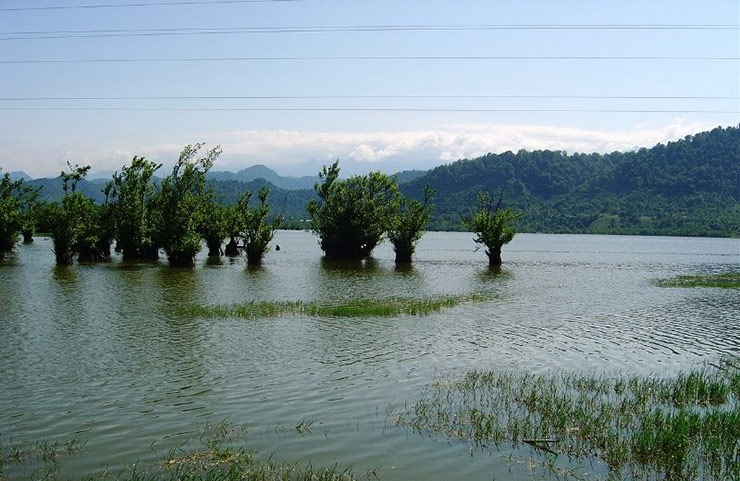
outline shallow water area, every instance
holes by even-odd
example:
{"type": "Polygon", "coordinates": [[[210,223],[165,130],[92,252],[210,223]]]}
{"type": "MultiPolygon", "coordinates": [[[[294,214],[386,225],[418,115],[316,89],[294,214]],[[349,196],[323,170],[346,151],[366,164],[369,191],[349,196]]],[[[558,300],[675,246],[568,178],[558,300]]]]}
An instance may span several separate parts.
{"type": "Polygon", "coordinates": [[[269,252],[262,267],[247,267],[244,258],[208,260],[203,250],[194,269],[169,269],[164,259],[153,263],[125,263],[115,256],[111,263],[55,267],[50,240],[40,238],[0,262],[0,439],[1,443],[77,438],[87,442],[79,454],[60,460],[58,478],[77,479],[107,470],[114,472],[136,463],[159,463],[170,449],[195,447],[206,422],[228,421],[249,431],[240,444],[263,458],[352,468],[358,474],[375,469],[382,480],[531,479],[528,450],[473,450],[461,441],[441,442],[393,424],[393,413],[414,402],[427,384],[439,377],[454,376],[469,368],[536,371],[621,372],[662,375],[716,361],[723,355],[740,355],[740,294],[735,289],[669,289],[655,286],[654,279],[683,275],[740,271],[740,239],[519,234],[504,250],[504,267],[492,271],[469,233],[427,233],[420,242],[412,267],[396,268],[389,244],[380,245],[371,260],[355,264],[323,261],[316,237],[307,232],[279,231],[274,241],[282,249],[269,252]],[[335,301],[360,298],[421,297],[482,292],[491,295],[484,301],[469,302],[426,316],[351,318],[299,316],[247,319],[199,319],[176,314],[176,307],[188,303],[227,304],[251,301],[335,301]]]}

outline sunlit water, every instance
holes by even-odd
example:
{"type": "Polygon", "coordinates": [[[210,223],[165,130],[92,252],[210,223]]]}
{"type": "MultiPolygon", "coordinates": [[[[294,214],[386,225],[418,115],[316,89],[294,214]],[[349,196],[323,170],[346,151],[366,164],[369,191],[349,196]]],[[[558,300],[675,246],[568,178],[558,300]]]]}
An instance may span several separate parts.
{"type": "Polygon", "coordinates": [[[282,250],[269,252],[261,269],[246,268],[244,259],[209,261],[200,256],[195,269],[169,269],[165,263],[125,264],[115,257],[111,264],[55,267],[49,239],[38,239],[0,263],[0,443],[77,438],[87,443],[81,453],[60,463],[59,478],[78,478],[108,470],[114,472],[135,463],[156,464],[172,449],[195,446],[205,423],[223,421],[249,429],[241,444],[264,458],[341,467],[352,466],[356,474],[375,469],[383,480],[531,479],[526,461],[530,452],[490,451],[473,450],[462,442],[433,439],[393,424],[393,416],[420,397],[424,386],[435,378],[453,376],[469,368],[653,373],[660,375],[717,361],[724,354],[740,354],[740,295],[737,290],[658,288],[651,280],[678,275],[740,270],[740,239],[716,239],[519,234],[504,250],[504,268],[497,272],[488,269],[485,255],[466,233],[428,233],[419,244],[412,269],[395,269],[391,246],[380,245],[373,261],[352,265],[324,262],[314,235],[304,232],[279,232],[275,240],[282,250]],[[253,300],[335,300],[345,298],[403,296],[415,297],[474,292],[491,293],[490,301],[467,303],[434,315],[355,319],[286,316],[277,318],[208,320],[177,317],[172,309],[180,303],[229,303],[253,300]],[[300,422],[310,423],[310,431],[294,429],[300,422]]]}

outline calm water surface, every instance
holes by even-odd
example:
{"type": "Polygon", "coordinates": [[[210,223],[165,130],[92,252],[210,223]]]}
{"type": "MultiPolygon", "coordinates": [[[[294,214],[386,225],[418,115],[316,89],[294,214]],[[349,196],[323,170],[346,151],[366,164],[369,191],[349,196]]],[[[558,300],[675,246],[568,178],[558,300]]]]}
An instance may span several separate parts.
{"type": "Polygon", "coordinates": [[[0,263],[0,443],[76,438],[87,441],[83,452],[60,463],[59,478],[74,478],[159,461],[171,448],[195,446],[206,422],[226,421],[249,429],[243,445],[265,458],[343,467],[351,465],[357,474],[377,468],[382,480],[531,479],[525,462],[510,462],[507,451],[470,452],[468,444],[440,441],[393,425],[391,415],[417,399],[428,382],[473,368],[545,371],[555,370],[667,374],[717,360],[723,354],[740,354],[740,295],[737,290],[657,288],[650,280],[678,275],[740,270],[740,239],[716,239],[519,234],[504,251],[504,267],[498,272],[489,271],[486,258],[467,233],[429,233],[420,241],[413,268],[396,270],[390,245],[378,247],[372,261],[350,265],[325,262],[313,234],[285,231],[275,237],[282,250],[269,252],[261,269],[246,268],[244,259],[210,261],[200,256],[195,270],[168,269],[164,262],[126,265],[118,259],[103,265],[55,267],[49,239],[38,239],[0,263]],[[275,318],[206,320],[177,317],[172,309],[180,303],[229,303],[253,300],[336,300],[362,297],[421,296],[472,292],[492,293],[491,301],[467,304],[436,314],[420,317],[345,319],[293,316],[275,318]],[[299,433],[293,428],[303,421],[311,423],[310,432],[299,433]]]}

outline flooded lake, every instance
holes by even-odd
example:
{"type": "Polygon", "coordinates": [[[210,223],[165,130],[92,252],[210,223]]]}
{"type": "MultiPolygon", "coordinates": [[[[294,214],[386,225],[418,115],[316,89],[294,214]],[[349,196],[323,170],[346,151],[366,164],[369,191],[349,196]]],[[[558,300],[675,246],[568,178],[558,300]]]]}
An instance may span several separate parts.
{"type": "MultiPolygon", "coordinates": [[[[325,466],[352,466],[356,474],[376,469],[381,480],[531,479],[527,464],[529,450],[502,451],[472,450],[465,442],[436,440],[393,424],[393,414],[416,401],[428,383],[474,368],[533,371],[622,372],[663,375],[717,361],[724,354],[740,355],[740,293],[732,289],[672,289],[656,287],[652,280],[684,274],[705,274],[740,270],[740,239],[718,239],[520,234],[503,251],[504,268],[490,272],[484,252],[476,250],[470,233],[429,233],[420,241],[412,268],[396,269],[391,245],[381,244],[372,260],[356,264],[323,262],[316,237],[307,232],[280,231],[274,240],[282,249],[269,252],[261,268],[247,268],[244,259],[208,261],[201,252],[195,269],[169,269],[164,259],[158,263],[125,264],[117,257],[108,264],[55,267],[50,240],[40,238],[0,262],[0,434],[1,444],[77,438],[86,444],[78,455],[60,460],[58,478],[76,478],[160,462],[171,449],[195,447],[206,422],[226,421],[249,431],[240,444],[263,458],[325,466]],[[174,308],[185,303],[221,304],[259,300],[313,300],[323,302],[357,298],[416,297],[480,292],[491,294],[485,301],[468,302],[432,315],[350,319],[301,316],[249,319],[202,319],[177,316],[174,308]]],[[[17,476],[6,467],[4,476],[17,476]]]]}

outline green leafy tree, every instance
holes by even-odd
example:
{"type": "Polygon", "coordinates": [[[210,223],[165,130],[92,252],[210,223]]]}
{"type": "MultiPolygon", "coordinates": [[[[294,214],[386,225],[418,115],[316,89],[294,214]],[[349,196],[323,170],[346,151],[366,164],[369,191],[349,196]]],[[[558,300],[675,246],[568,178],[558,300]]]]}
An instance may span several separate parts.
{"type": "Polygon", "coordinates": [[[206,184],[206,172],[212,167],[214,162],[221,153],[221,148],[217,146],[206,153],[204,157],[195,159],[204,143],[198,143],[185,146],[170,175],[163,179],[153,199],[153,208],[154,242],[163,247],[167,255],[170,266],[193,266],[195,256],[200,249],[201,241],[200,227],[211,197],[206,184]]]}
{"type": "Polygon", "coordinates": [[[11,181],[9,173],[5,172],[0,179],[0,257],[2,257],[4,252],[12,250],[18,240],[19,235],[26,225],[30,216],[29,211],[37,193],[32,187],[22,185],[24,184],[22,180],[11,181]]]}
{"type": "Polygon", "coordinates": [[[258,198],[259,204],[254,208],[250,208],[249,204],[253,194],[247,190],[240,198],[238,204],[238,208],[242,218],[242,226],[240,235],[244,240],[248,264],[261,264],[264,255],[269,251],[269,243],[273,238],[275,232],[279,226],[280,220],[280,215],[275,216],[271,222],[267,220],[270,211],[270,207],[267,201],[269,189],[263,185],[258,194],[258,198]]]}
{"type": "Polygon", "coordinates": [[[513,223],[522,215],[510,208],[501,209],[502,196],[501,195],[495,205],[487,192],[480,192],[477,197],[478,208],[471,220],[462,219],[463,226],[470,231],[477,234],[474,241],[485,246],[487,255],[489,259],[489,266],[496,267],[502,265],[501,252],[502,246],[510,242],[516,233],[513,223]]]}
{"type": "Polygon", "coordinates": [[[213,195],[209,195],[209,198],[205,204],[203,214],[200,220],[200,224],[199,228],[200,234],[205,241],[208,249],[208,256],[217,257],[222,255],[223,251],[221,247],[223,240],[227,235],[228,219],[228,209],[219,203],[213,201],[213,195]]]}
{"type": "Polygon", "coordinates": [[[391,227],[388,232],[388,237],[393,245],[396,254],[395,262],[400,264],[412,262],[412,256],[415,250],[416,244],[422,236],[428,223],[432,207],[429,202],[436,192],[428,185],[424,188],[424,198],[423,202],[403,197],[400,203],[400,208],[398,213],[394,218],[391,227]]]}
{"type": "Polygon", "coordinates": [[[306,208],[311,218],[311,229],[319,236],[321,247],[327,257],[335,259],[363,259],[369,256],[391,226],[392,220],[398,211],[400,202],[400,192],[394,179],[384,174],[376,172],[343,180],[338,179],[339,167],[338,161],[329,167],[325,166],[319,175],[322,182],[316,184],[315,190],[319,198],[310,200],[306,208]]]}
{"type": "Polygon", "coordinates": [[[50,227],[57,264],[63,265],[72,264],[74,254],[78,252],[78,260],[82,262],[89,261],[100,261],[106,258],[105,253],[101,248],[100,223],[100,210],[91,199],[76,190],[77,183],[86,176],[91,166],[81,167],[77,165],[73,166],[68,163],[71,172],[62,172],[63,190],[65,194],[60,204],[55,206],[50,227]]]}
{"type": "Polygon", "coordinates": [[[157,258],[159,247],[153,240],[153,230],[151,210],[151,203],[155,190],[152,181],[154,174],[161,166],[142,157],[134,156],[130,164],[122,168],[121,172],[114,173],[110,189],[112,221],[118,248],[122,253],[124,259],[157,258]]]}

